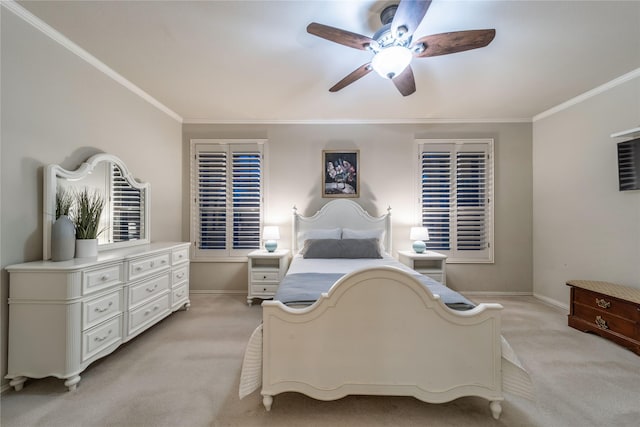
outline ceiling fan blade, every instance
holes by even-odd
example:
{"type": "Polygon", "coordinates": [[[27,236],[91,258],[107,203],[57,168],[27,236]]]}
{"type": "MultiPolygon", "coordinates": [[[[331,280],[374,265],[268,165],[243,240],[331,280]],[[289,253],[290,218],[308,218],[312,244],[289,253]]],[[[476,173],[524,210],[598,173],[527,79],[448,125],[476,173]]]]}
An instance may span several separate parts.
{"type": "Polygon", "coordinates": [[[372,68],[370,62],[361,66],[345,77],[328,90],[331,92],[336,92],[340,90],[359,79],[363,77],[372,71],[372,68]]]}
{"type": "Polygon", "coordinates": [[[407,96],[415,92],[416,90],[414,75],[411,67],[409,64],[402,73],[392,79],[393,83],[403,96],[407,96]]]}
{"type": "Polygon", "coordinates": [[[307,32],[311,34],[355,49],[366,50],[373,41],[370,37],[329,26],[313,22],[307,26],[307,32]]]}
{"type": "Polygon", "coordinates": [[[413,34],[423,19],[431,3],[431,0],[401,0],[395,13],[391,26],[392,34],[394,38],[405,38],[413,34]]]}
{"type": "Polygon", "coordinates": [[[429,57],[450,54],[487,46],[495,38],[495,29],[485,29],[481,30],[472,30],[451,32],[425,36],[415,41],[411,49],[422,44],[426,47],[422,52],[414,53],[414,57],[429,57]]]}

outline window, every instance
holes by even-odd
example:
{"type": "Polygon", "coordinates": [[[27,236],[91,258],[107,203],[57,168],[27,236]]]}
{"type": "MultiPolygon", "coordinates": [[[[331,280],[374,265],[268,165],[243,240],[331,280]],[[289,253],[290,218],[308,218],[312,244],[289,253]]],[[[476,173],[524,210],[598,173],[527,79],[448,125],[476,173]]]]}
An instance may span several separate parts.
{"type": "Polygon", "coordinates": [[[262,219],[264,173],[263,168],[263,149],[264,141],[228,140],[192,140],[191,172],[192,216],[191,239],[193,243],[194,259],[208,259],[238,257],[245,257],[247,253],[260,247],[260,235],[262,219]]]}
{"type": "Polygon", "coordinates": [[[421,224],[429,229],[429,240],[425,242],[428,249],[447,254],[449,262],[467,262],[472,263],[493,262],[493,140],[483,139],[481,140],[417,140],[419,153],[419,189],[421,224]]]}

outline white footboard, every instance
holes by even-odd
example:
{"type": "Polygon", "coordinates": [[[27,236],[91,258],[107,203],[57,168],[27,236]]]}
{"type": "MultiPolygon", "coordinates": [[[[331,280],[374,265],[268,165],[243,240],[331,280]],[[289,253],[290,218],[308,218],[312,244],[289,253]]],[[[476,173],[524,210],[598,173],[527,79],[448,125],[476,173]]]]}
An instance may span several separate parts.
{"type": "Polygon", "coordinates": [[[498,418],[502,399],[500,316],[501,304],[482,304],[469,311],[451,311],[413,277],[394,267],[382,267],[351,273],[340,280],[312,306],[302,309],[291,309],[276,301],[264,301],[263,306],[263,367],[262,392],[264,405],[269,411],[274,395],[288,391],[300,392],[316,399],[333,400],[352,394],[413,396],[426,402],[441,403],[465,396],[478,396],[490,400],[493,417],[498,418]]]}

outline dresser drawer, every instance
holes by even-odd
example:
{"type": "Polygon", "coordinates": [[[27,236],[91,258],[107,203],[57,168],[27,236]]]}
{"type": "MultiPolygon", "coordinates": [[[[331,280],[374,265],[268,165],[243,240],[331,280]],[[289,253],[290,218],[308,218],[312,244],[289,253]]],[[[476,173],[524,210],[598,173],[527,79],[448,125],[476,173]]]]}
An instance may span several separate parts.
{"type": "Polygon", "coordinates": [[[252,281],[254,282],[267,281],[274,282],[279,282],[280,278],[279,275],[279,271],[275,270],[252,270],[252,281]]]}
{"type": "Polygon", "coordinates": [[[84,271],[82,274],[82,287],[84,296],[122,283],[124,279],[123,274],[123,263],[119,263],[113,265],[105,266],[97,269],[84,271]]]}
{"type": "Polygon", "coordinates": [[[278,288],[278,284],[253,284],[252,287],[252,294],[257,295],[271,295],[271,296],[275,294],[278,288]]]}
{"type": "Polygon", "coordinates": [[[118,290],[102,296],[85,301],[82,302],[83,312],[82,331],[92,327],[113,316],[122,312],[122,289],[118,289],[118,290]]]}
{"type": "Polygon", "coordinates": [[[129,266],[129,280],[135,280],[161,271],[168,268],[170,264],[170,253],[164,253],[151,257],[130,261],[129,266]]]}
{"type": "Polygon", "coordinates": [[[189,266],[188,264],[181,267],[174,269],[172,273],[172,286],[174,286],[188,280],[189,276],[189,266]]]}
{"type": "Polygon", "coordinates": [[[640,312],[637,305],[630,302],[620,300],[616,298],[579,288],[574,288],[574,302],[609,313],[631,320],[640,321],[640,312]]]}
{"type": "Polygon", "coordinates": [[[170,289],[170,280],[168,272],[160,276],[150,279],[145,280],[139,283],[129,286],[128,297],[128,306],[130,308],[140,303],[150,299],[170,289]]]}
{"type": "Polygon", "coordinates": [[[573,315],[578,318],[597,327],[602,330],[614,332],[629,337],[634,337],[636,334],[636,323],[633,321],[619,317],[615,315],[602,310],[589,307],[579,304],[575,304],[573,308],[573,315]]]}
{"type": "Polygon", "coordinates": [[[189,260],[189,248],[187,247],[188,248],[178,249],[173,251],[172,254],[172,264],[175,265],[189,260]]]}
{"type": "Polygon", "coordinates": [[[122,341],[122,315],[118,315],[118,316],[82,333],[82,361],[86,361],[108,347],[122,341]]]}
{"type": "Polygon", "coordinates": [[[128,325],[128,336],[136,333],[155,323],[160,318],[170,313],[170,295],[168,291],[163,295],[145,304],[134,310],[129,312],[128,325]]]}
{"type": "Polygon", "coordinates": [[[171,301],[172,309],[174,309],[178,306],[187,301],[189,296],[189,291],[188,286],[186,283],[182,285],[178,285],[176,288],[172,289],[171,296],[172,296],[171,301]]]}

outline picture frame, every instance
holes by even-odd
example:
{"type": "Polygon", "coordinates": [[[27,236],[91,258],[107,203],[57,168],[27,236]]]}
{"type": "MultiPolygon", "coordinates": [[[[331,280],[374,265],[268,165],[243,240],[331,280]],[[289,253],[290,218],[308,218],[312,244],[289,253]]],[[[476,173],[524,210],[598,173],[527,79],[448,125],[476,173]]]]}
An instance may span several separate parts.
{"type": "Polygon", "coordinates": [[[355,198],[359,197],[360,190],[359,177],[360,173],[359,166],[359,150],[322,150],[322,197],[329,198],[355,198]]]}

